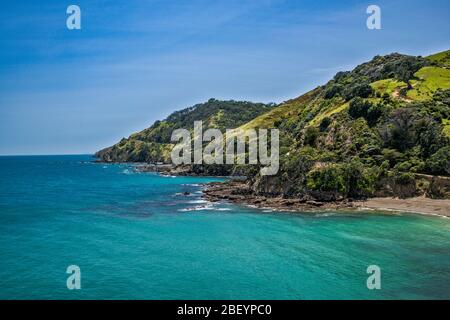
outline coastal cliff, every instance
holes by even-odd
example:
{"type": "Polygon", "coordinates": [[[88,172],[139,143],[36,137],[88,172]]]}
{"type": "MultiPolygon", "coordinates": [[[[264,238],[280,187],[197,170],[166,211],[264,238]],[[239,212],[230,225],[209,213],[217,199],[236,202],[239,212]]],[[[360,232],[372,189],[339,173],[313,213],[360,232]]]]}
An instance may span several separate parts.
{"type": "Polygon", "coordinates": [[[280,132],[280,170],[276,176],[261,176],[256,167],[203,165],[173,168],[171,174],[216,175],[246,175],[245,190],[249,190],[254,196],[277,197],[310,201],[330,202],[377,197],[411,197],[422,195],[433,198],[450,198],[450,188],[446,179],[450,174],[450,50],[427,57],[410,56],[397,53],[376,57],[350,71],[339,72],[327,83],[296,98],[277,105],[269,105],[211,100],[206,105],[199,105],[179,112],[143,131],[123,140],[114,146],[98,152],[97,157],[104,161],[115,161],[170,162],[170,131],[179,126],[192,127],[194,120],[206,119],[206,127],[252,129],[263,129],[277,128],[280,132]],[[219,106],[224,103],[233,105],[231,109],[219,106]],[[199,110],[212,110],[211,113],[196,112],[199,110]]]}

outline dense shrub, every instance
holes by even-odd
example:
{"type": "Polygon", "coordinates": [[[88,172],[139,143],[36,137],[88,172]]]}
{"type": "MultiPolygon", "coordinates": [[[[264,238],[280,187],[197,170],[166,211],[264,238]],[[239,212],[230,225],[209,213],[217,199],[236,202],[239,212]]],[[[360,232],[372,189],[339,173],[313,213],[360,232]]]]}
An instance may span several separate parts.
{"type": "Polygon", "coordinates": [[[430,173],[450,176],[450,146],[446,146],[437,151],[437,152],[430,157],[426,163],[426,165],[430,173]]]}
{"type": "Polygon", "coordinates": [[[429,65],[429,62],[424,58],[393,53],[385,56],[377,56],[369,62],[360,65],[352,71],[352,76],[368,79],[369,82],[372,82],[383,79],[394,78],[408,83],[413,77],[414,73],[423,67],[429,65]]]}
{"type": "Polygon", "coordinates": [[[305,132],[304,137],[304,144],[307,145],[311,146],[315,146],[316,141],[320,133],[318,128],[314,127],[308,127],[305,132]]]}
{"type": "MultiPolygon", "coordinates": [[[[299,152],[298,150],[290,152],[289,154],[284,154],[280,160],[280,172],[281,182],[284,188],[284,195],[291,195],[303,193],[306,185],[306,175],[310,170],[314,162],[315,156],[311,154],[299,152]]],[[[310,147],[310,150],[314,152],[316,150],[310,147]]]]}
{"type": "Polygon", "coordinates": [[[376,124],[378,120],[383,114],[384,106],[381,104],[373,104],[369,101],[363,99],[359,97],[355,97],[350,103],[348,113],[352,118],[356,119],[361,117],[365,119],[370,127],[376,124]]]}
{"type": "Polygon", "coordinates": [[[408,185],[414,183],[415,181],[414,175],[410,173],[397,173],[395,176],[395,182],[400,185],[408,185]]]}
{"type": "Polygon", "coordinates": [[[342,72],[338,72],[334,77],[334,81],[338,83],[341,82],[342,82],[351,75],[351,72],[349,71],[340,71],[342,72]]]}
{"type": "Polygon", "coordinates": [[[347,193],[347,188],[346,184],[344,171],[341,165],[331,165],[324,168],[314,170],[307,174],[307,184],[308,188],[315,191],[338,192],[344,195],[347,193]]]}
{"type": "Polygon", "coordinates": [[[357,198],[366,197],[372,195],[375,190],[375,183],[379,175],[379,170],[376,170],[376,168],[367,168],[361,163],[359,159],[355,159],[350,162],[344,165],[344,173],[346,178],[347,188],[347,196],[350,197],[357,198]]]}
{"type": "Polygon", "coordinates": [[[366,197],[372,195],[375,189],[375,183],[381,171],[374,168],[365,168],[359,159],[355,159],[346,164],[339,164],[329,165],[325,167],[316,169],[310,172],[307,176],[307,185],[309,189],[316,191],[334,192],[339,193],[343,196],[348,197],[357,198],[366,197]]]}
{"type": "Polygon", "coordinates": [[[365,118],[370,126],[372,126],[376,124],[379,119],[383,114],[384,110],[384,106],[382,104],[376,103],[378,104],[372,104],[370,108],[368,109],[367,114],[365,117],[365,118]]]}
{"type": "Polygon", "coordinates": [[[346,101],[348,101],[354,98],[355,97],[367,98],[373,93],[373,89],[370,85],[369,83],[356,83],[355,85],[349,86],[345,89],[343,94],[346,101]]]}
{"type": "MultiPolygon", "coordinates": [[[[420,148],[420,157],[426,159],[443,147],[449,144],[448,140],[443,133],[442,125],[434,118],[428,115],[423,113],[418,106],[407,108],[400,108],[395,110],[390,114],[389,119],[380,129],[380,135],[384,142],[386,147],[393,148],[403,152],[415,147],[420,148]]],[[[384,111],[380,110],[381,114],[384,111]]]]}
{"type": "Polygon", "coordinates": [[[398,163],[404,159],[404,154],[394,149],[384,149],[382,150],[383,158],[388,161],[391,167],[393,167],[398,163]]]}
{"type": "Polygon", "coordinates": [[[385,129],[382,133],[382,137],[387,147],[392,147],[400,151],[404,151],[414,146],[416,141],[416,133],[414,124],[416,120],[416,113],[414,109],[410,108],[403,108],[392,111],[389,122],[385,124],[385,129]]]}
{"type": "Polygon", "coordinates": [[[373,106],[370,102],[363,99],[359,97],[354,98],[350,103],[348,112],[350,116],[354,119],[356,119],[361,117],[366,118],[367,116],[368,110],[373,106]]]}
{"type": "Polygon", "coordinates": [[[402,162],[397,164],[394,168],[394,170],[396,170],[400,172],[409,172],[416,173],[423,172],[425,169],[425,162],[419,159],[415,158],[410,158],[410,160],[408,161],[402,162]]]}
{"type": "Polygon", "coordinates": [[[329,117],[325,117],[321,122],[319,128],[321,132],[322,132],[326,131],[331,123],[331,119],[329,117]]]}
{"type": "Polygon", "coordinates": [[[416,133],[417,139],[417,143],[420,147],[423,158],[427,158],[438,151],[438,150],[446,145],[446,139],[442,132],[442,126],[429,116],[427,116],[417,120],[414,126],[416,133]]]}
{"type": "Polygon", "coordinates": [[[324,94],[324,98],[327,99],[331,99],[336,96],[340,94],[342,90],[342,86],[338,85],[333,85],[327,89],[324,94]]]}

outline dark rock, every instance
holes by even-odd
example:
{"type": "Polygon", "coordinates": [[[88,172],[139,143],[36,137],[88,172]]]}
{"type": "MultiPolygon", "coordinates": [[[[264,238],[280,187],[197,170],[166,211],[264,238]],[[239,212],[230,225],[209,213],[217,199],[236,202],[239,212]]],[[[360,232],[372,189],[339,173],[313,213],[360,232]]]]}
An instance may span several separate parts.
{"type": "Polygon", "coordinates": [[[310,200],[306,202],[306,204],[314,206],[319,207],[323,206],[324,204],[321,202],[310,200]]]}

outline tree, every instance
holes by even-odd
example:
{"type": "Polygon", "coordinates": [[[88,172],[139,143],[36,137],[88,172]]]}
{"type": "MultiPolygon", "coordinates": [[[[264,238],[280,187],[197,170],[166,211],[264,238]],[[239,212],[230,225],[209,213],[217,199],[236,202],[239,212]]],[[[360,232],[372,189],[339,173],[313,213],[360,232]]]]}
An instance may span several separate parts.
{"type": "Polygon", "coordinates": [[[369,125],[371,126],[375,125],[378,120],[383,114],[384,110],[384,106],[382,104],[378,103],[376,104],[372,104],[370,108],[368,109],[366,117],[365,117],[369,125]]]}
{"type": "Polygon", "coordinates": [[[442,132],[442,126],[434,121],[434,119],[428,116],[427,116],[416,121],[415,125],[415,129],[417,134],[417,142],[421,148],[422,158],[428,158],[446,144],[445,138],[442,132]]]}
{"type": "Polygon", "coordinates": [[[373,93],[373,89],[370,85],[370,84],[366,83],[362,82],[364,83],[357,83],[351,86],[350,86],[344,90],[344,97],[346,101],[348,101],[355,97],[367,98],[373,93]]]}
{"type": "Polygon", "coordinates": [[[340,85],[333,85],[325,91],[324,96],[325,99],[331,99],[337,95],[341,93],[342,89],[342,86],[340,85]]]}
{"type": "Polygon", "coordinates": [[[374,192],[375,188],[375,181],[377,177],[377,173],[371,168],[366,168],[361,162],[359,158],[355,158],[348,163],[343,165],[343,169],[347,186],[346,189],[349,197],[358,198],[370,196],[374,192]]]}
{"type": "Polygon", "coordinates": [[[370,102],[363,99],[359,97],[355,97],[350,103],[348,112],[350,116],[354,119],[356,119],[361,117],[366,118],[367,116],[368,110],[373,106],[370,102]]]}
{"type": "Polygon", "coordinates": [[[450,174],[450,146],[447,146],[440,149],[434,154],[430,157],[426,163],[428,170],[433,174],[439,174],[449,176],[450,174]]]}
{"type": "Polygon", "coordinates": [[[321,132],[322,132],[326,131],[331,123],[331,119],[329,117],[325,117],[321,122],[319,127],[321,132]]]}
{"type": "Polygon", "coordinates": [[[304,144],[307,145],[311,146],[315,146],[316,141],[320,133],[318,129],[315,127],[308,127],[305,132],[304,139],[304,144]]]}
{"type": "Polygon", "coordinates": [[[387,145],[389,145],[401,151],[405,151],[415,145],[416,141],[415,123],[416,119],[415,114],[415,110],[408,108],[402,108],[393,111],[391,115],[391,120],[388,124],[388,141],[385,141],[387,145]]]}

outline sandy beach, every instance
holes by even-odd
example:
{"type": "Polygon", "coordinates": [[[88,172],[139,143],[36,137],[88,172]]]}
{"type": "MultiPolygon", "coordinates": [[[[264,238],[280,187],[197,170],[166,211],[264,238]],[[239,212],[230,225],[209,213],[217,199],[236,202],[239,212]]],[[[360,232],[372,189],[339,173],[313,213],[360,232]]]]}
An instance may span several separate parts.
{"type": "Polygon", "coordinates": [[[229,201],[238,204],[267,209],[272,209],[278,211],[303,212],[321,210],[344,210],[351,209],[366,210],[389,211],[413,213],[446,217],[450,217],[450,200],[438,200],[422,197],[405,199],[393,198],[374,198],[363,201],[357,200],[346,199],[342,201],[326,202],[321,202],[306,198],[299,199],[297,198],[267,197],[259,195],[255,195],[248,187],[245,182],[239,181],[230,181],[226,183],[209,183],[204,191],[204,198],[210,201],[229,201]]]}
{"type": "Polygon", "coordinates": [[[364,209],[368,209],[386,211],[406,212],[450,217],[450,200],[438,200],[421,197],[419,198],[404,199],[392,198],[375,198],[352,203],[357,207],[364,209]]]}

